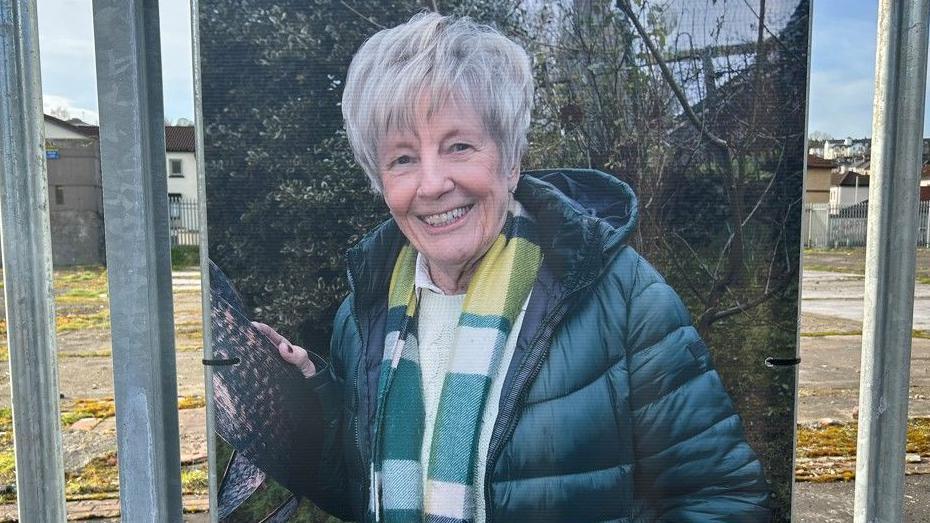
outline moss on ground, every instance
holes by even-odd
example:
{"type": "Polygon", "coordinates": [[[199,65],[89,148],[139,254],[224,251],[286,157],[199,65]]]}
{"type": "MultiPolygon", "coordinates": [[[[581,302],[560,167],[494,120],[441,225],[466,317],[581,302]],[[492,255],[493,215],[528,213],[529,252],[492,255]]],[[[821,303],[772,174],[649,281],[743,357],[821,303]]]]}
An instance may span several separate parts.
{"type": "Polygon", "coordinates": [[[104,398],[100,399],[81,399],[77,400],[66,410],[61,413],[61,421],[63,426],[68,426],[83,418],[93,418],[104,419],[115,415],[115,403],[112,398],[104,398]]]}
{"type": "Polygon", "coordinates": [[[112,494],[118,491],[119,483],[118,466],[115,452],[102,457],[95,458],[79,471],[65,474],[65,492],[69,499],[88,499],[88,495],[112,494]]]}
{"type": "Polygon", "coordinates": [[[105,308],[97,312],[87,313],[69,313],[71,312],[60,313],[56,315],[56,332],[60,334],[66,332],[89,329],[110,329],[110,316],[109,309],[105,308]]]}
{"type": "Polygon", "coordinates": [[[208,471],[206,465],[202,464],[182,469],[181,474],[182,493],[186,494],[208,494],[208,471]]]}
{"type": "MultiPolygon", "coordinates": [[[[797,457],[813,458],[827,456],[844,457],[855,457],[857,441],[857,421],[845,424],[822,427],[799,426],[797,432],[798,440],[797,457]]],[[[919,454],[923,456],[930,456],[930,418],[913,418],[908,420],[907,441],[907,452],[919,454]]]]}

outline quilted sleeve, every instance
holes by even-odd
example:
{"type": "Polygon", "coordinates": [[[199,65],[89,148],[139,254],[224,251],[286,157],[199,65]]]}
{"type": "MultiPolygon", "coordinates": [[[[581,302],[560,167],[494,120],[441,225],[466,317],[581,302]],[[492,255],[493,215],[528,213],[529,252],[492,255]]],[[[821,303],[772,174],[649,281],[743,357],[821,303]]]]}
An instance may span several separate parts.
{"type": "Polygon", "coordinates": [[[308,436],[308,443],[319,449],[314,453],[319,459],[309,467],[305,476],[306,480],[295,493],[308,498],[325,511],[342,519],[351,519],[353,512],[348,498],[347,477],[342,444],[345,439],[343,435],[347,421],[344,416],[343,400],[346,377],[345,353],[348,341],[355,332],[349,312],[348,298],[337,312],[331,346],[331,363],[306,380],[313,393],[314,400],[319,401],[321,417],[317,422],[319,431],[308,436]]]}
{"type": "Polygon", "coordinates": [[[629,361],[631,406],[633,410],[635,463],[634,472],[635,497],[646,519],[680,522],[735,521],[768,521],[770,516],[768,505],[769,491],[761,464],[744,438],[741,421],[712,363],[707,348],[692,325],[688,312],[674,290],[644,261],[640,260],[628,301],[627,346],[629,361]]]}

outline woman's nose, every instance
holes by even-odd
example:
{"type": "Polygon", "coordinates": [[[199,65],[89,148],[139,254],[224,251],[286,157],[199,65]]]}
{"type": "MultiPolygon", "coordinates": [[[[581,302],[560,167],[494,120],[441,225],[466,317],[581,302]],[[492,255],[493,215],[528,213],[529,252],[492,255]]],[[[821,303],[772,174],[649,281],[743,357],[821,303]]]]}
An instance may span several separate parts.
{"type": "Polygon", "coordinates": [[[448,171],[435,159],[428,159],[424,158],[421,163],[421,174],[417,194],[421,198],[437,198],[450,191],[454,188],[454,183],[448,171]]]}

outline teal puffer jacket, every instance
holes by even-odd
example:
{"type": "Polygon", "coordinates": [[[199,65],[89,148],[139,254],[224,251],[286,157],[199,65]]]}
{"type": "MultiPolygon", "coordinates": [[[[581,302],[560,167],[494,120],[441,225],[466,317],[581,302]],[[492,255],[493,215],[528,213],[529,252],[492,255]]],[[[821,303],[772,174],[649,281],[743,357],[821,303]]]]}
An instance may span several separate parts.
{"type": "MultiPolygon", "coordinates": [[[[741,423],[681,300],[656,271],[625,242],[636,223],[637,203],[629,187],[602,172],[583,170],[525,172],[515,195],[540,226],[544,258],[506,378],[487,458],[486,511],[488,521],[509,522],[569,521],[767,521],[769,492],[760,463],[744,439],[741,423]]],[[[320,430],[308,438],[316,460],[301,484],[291,486],[337,517],[362,521],[366,516],[375,396],[383,344],[387,288],[396,255],[405,240],[394,222],[388,221],[370,234],[348,254],[351,293],[337,314],[331,351],[333,363],[310,380],[321,404],[320,430]]]]}

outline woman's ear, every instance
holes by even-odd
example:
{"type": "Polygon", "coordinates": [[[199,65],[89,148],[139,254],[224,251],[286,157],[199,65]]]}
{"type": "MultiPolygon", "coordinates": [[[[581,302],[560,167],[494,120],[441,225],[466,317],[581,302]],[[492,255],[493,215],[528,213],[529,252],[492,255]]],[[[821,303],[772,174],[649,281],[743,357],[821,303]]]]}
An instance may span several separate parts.
{"type": "Polygon", "coordinates": [[[508,188],[510,193],[513,194],[515,191],[519,181],[520,173],[519,166],[514,166],[508,174],[508,188]]]}

